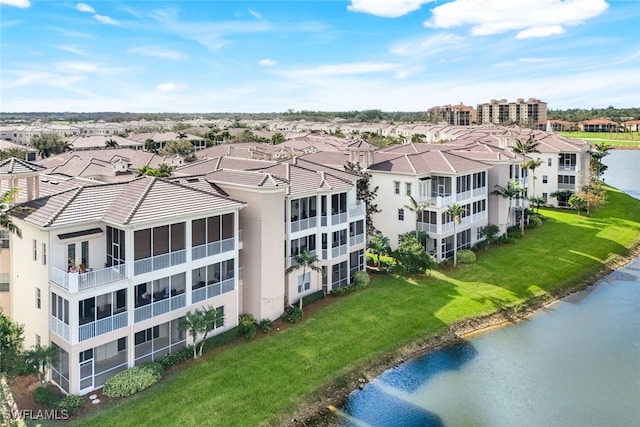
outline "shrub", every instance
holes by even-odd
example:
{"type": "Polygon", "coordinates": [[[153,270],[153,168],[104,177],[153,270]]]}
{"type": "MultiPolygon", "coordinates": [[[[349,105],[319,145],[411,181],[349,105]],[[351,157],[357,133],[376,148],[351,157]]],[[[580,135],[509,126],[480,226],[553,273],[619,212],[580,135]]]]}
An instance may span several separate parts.
{"type": "Polygon", "coordinates": [[[359,271],[355,273],[352,284],[356,289],[364,288],[368,286],[370,282],[370,278],[367,272],[363,271],[359,271]]]}
{"type": "Polygon", "coordinates": [[[530,223],[526,226],[529,228],[537,228],[542,226],[542,219],[538,216],[531,216],[529,222],[530,223]]]}
{"type": "Polygon", "coordinates": [[[348,286],[344,286],[337,288],[336,288],[331,291],[331,295],[337,297],[344,296],[348,294],[349,294],[355,290],[355,287],[352,285],[346,285],[348,286]]]}
{"type": "Polygon", "coordinates": [[[72,394],[66,396],[56,403],[57,408],[61,410],[66,410],[69,415],[73,415],[77,414],[84,404],[84,399],[78,395],[72,394]]]}
{"type": "Polygon", "coordinates": [[[260,328],[264,333],[268,333],[273,328],[274,324],[275,323],[271,320],[267,318],[263,319],[262,319],[259,324],[260,328]]]}
{"type": "Polygon", "coordinates": [[[487,248],[488,243],[487,240],[483,240],[478,242],[473,246],[472,250],[475,251],[479,251],[483,249],[487,248]]]}
{"type": "Polygon", "coordinates": [[[464,264],[470,263],[474,263],[476,260],[476,255],[473,251],[466,249],[462,249],[464,250],[459,250],[457,253],[457,261],[464,264]]]}
{"type": "Polygon", "coordinates": [[[248,340],[250,340],[254,338],[256,334],[256,330],[255,319],[252,314],[241,314],[239,317],[239,334],[244,337],[248,340]]]}
{"type": "Polygon", "coordinates": [[[193,349],[190,345],[177,351],[173,353],[169,353],[164,355],[158,362],[163,368],[163,369],[167,369],[188,359],[192,358],[193,353],[193,349]]]}
{"type": "Polygon", "coordinates": [[[501,235],[499,239],[498,238],[497,243],[502,244],[507,244],[514,243],[515,241],[515,240],[512,236],[505,233],[506,234],[501,235]]]}
{"type": "Polygon", "coordinates": [[[281,317],[283,321],[290,323],[297,323],[302,319],[303,315],[303,311],[299,307],[289,306],[285,308],[285,310],[281,317]]]}
{"type": "Polygon", "coordinates": [[[158,363],[137,366],[118,373],[106,381],[103,388],[103,392],[106,396],[113,397],[120,397],[129,396],[150,386],[156,382],[161,378],[162,365],[158,363]]]}
{"type": "Polygon", "coordinates": [[[306,306],[306,305],[314,302],[324,298],[325,296],[324,292],[322,291],[318,291],[311,294],[307,295],[303,297],[303,305],[306,306]]]}
{"type": "Polygon", "coordinates": [[[45,385],[43,385],[34,389],[32,393],[33,397],[35,403],[49,407],[53,407],[60,399],[60,397],[52,388],[45,385]]]}

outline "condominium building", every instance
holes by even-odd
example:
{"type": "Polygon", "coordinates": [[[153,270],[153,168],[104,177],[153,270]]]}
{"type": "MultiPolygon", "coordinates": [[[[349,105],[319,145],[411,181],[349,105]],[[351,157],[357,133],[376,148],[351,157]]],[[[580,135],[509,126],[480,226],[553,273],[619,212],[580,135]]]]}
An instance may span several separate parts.
{"type": "Polygon", "coordinates": [[[453,126],[468,126],[477,122],[477,115],[476,111],[473,107],[464,105],[462,103],[458,105],[451,105],[435,106],[427,110],[427,122],[436,123],[444,122],[453,126]]]}
{"type": "Polygon", "coordinates": [[[478,104],[477,108],[478,124],[484,124],[491,123],[499,125],[519,124],[535,128],[541,123],[547,124],[547,103],[541,101],[532,97],[526,101],[521,98],[514,102],[509,102],[505,99],[499,100],[494,99],[486,103],[478,104]]]}

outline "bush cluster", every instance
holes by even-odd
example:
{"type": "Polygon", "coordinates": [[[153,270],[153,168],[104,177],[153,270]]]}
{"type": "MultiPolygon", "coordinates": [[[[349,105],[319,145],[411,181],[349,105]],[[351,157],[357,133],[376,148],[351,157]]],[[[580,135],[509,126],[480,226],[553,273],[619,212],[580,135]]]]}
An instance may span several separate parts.
{"type": "Polygon", "coordinates": [[[538,216],[531,216],[528,223],[527,228],[537,228],[542,226],[543,222],[543,220],[538,216]]]}
{"type": "Polygon", "coordinates": [[[474,263],[476,260],[476,255],[473,251],[466,249],[462,249],[464,250],[459,250],[457,253],[457,261],[464,264],[469,263],[474,263]]]}
{"type": "Polygon", "coordinates": [[[297,323],[302,319],[303,315],[303,310],[298,307],[291,306],[287,306],[284,312],[281,317],[283,321],[290,323],[297,323]]]}
{"type": "Polygon", "coordinates": [[[34,389],[32,393],[33,397],[35,403],[49,407],[54,407],[56,403],[60,400],[61,396],[52,389],[53,388],[43,385],[34,389]]]}
{"type": "Polygon", "coordinates": [[[161,364],[157,363],[153,363],[134,367],[118,373],[106,381],[103,388],[103,392],[106,396],[113,397],[120,397],[129,396],[150,386],[160,379],[163,369],[161,364]]]}
{"type": "Polygon", "coordinates": [[[239,335],[244,337],[248,340],[253,339],[256,335],[256,327],[255,322],[256,324],[255,318],[250,314],[241,314],[239,317],[239,335]]]}
{"type": "Polygon", "coordinates": [[[357,289],[359,289],[364,288],[368,286],[370,282],[370,278],[368,273],[365,271],[357,271],[354,276],[352,283],[353,286],[357,289]]]}
{"type": "Polygon", "coordinates": [[[58,409],[62,410],[66,410],[69,415],[73,415],[77,414],[84,404],[84,400],[81,396],[72,394],[64,397],[58,401],[56,405],[58,409]]]}
{"type": "Polygon", "coordinates": [[[275,323],[271,320],[267,318],[263,319],[262,319],[259,324],[260,328],[264,333],[268,333],[273,328],[274,324],[275,323]]]}
{"type": "Polygon", "coordinates": [[[190,345],[173,353],[165,354],[158,362],[165,370],[175,365],[187,360],[191,358],[193,354],[193,349],[190,345]]]}

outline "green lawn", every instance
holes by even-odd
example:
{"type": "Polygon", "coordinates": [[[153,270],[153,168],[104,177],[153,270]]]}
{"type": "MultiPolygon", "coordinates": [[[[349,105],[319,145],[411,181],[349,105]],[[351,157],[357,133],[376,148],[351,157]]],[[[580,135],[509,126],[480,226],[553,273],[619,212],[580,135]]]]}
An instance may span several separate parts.
{"type": "Polygon", "coordinates": [[[640,132],[558,132],[563,136],[573,139],[583,139],[593,143],[601,143],[603,142],[609,145],[625,147],[640,147],[640,132]]]}
{"type": "Polygon", "coordinates": [[[609,190],[607,207],[587,218],[565,211],[547,210],[543,212],[548,219],[542,228],[528,231],[523,239],[509,245],[492,247],[489,252],[481,252],[476,263],[434,272],[432,277],[417,277],[409,279],[391,275],[375,277],[370,287],[340,299],[294,327],[253,342],[244,343],[203,357],[201,361],[164,379],[159,383],[133,397],[108,404],[74,423],[81,426],[200,425],[243,426],[279,424],[288,413],[301,406],[305,399],[326,385],[343,383],[347,373],[405,344],[445,332],[450,323],[466,318],[491,313],[504,306],[517,306],[533,296],[556,293],[569,286],[583,282],[616,254],[626,254],[630,248],[640,242],[640,202],[614,190],[609,190]]]}

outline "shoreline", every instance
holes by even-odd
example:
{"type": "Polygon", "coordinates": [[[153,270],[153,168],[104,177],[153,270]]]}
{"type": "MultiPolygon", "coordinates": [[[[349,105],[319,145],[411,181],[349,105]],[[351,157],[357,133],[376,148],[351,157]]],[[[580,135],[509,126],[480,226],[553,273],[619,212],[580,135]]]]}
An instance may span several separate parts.
{"type": "Polygon", "coordinates": [[[461,320],[450,325],[448,329],[439,334],[423,338],[376,357],[376,360],[352,368],[344,375],[350,380],[342,387],[328,386],[311,395],[307,403],[288,415],[283,425],[288,427],[321,426],[324,418],[330,411],[329,407],[341,407],[351,393],[377,377],[385,371],[405,362],[464,340],[472,336],[514,324],[528,318],[536,312],[568,296],[582,292],[593,286],[601,279],[615,270],[628,264],[640,255],[640,242],[623,254],[614,254],[594,273],[582,283],[566,287],[556,294],[530,298],[516,309],[510,308],[502,308],[491,314],[461,320]]]}

